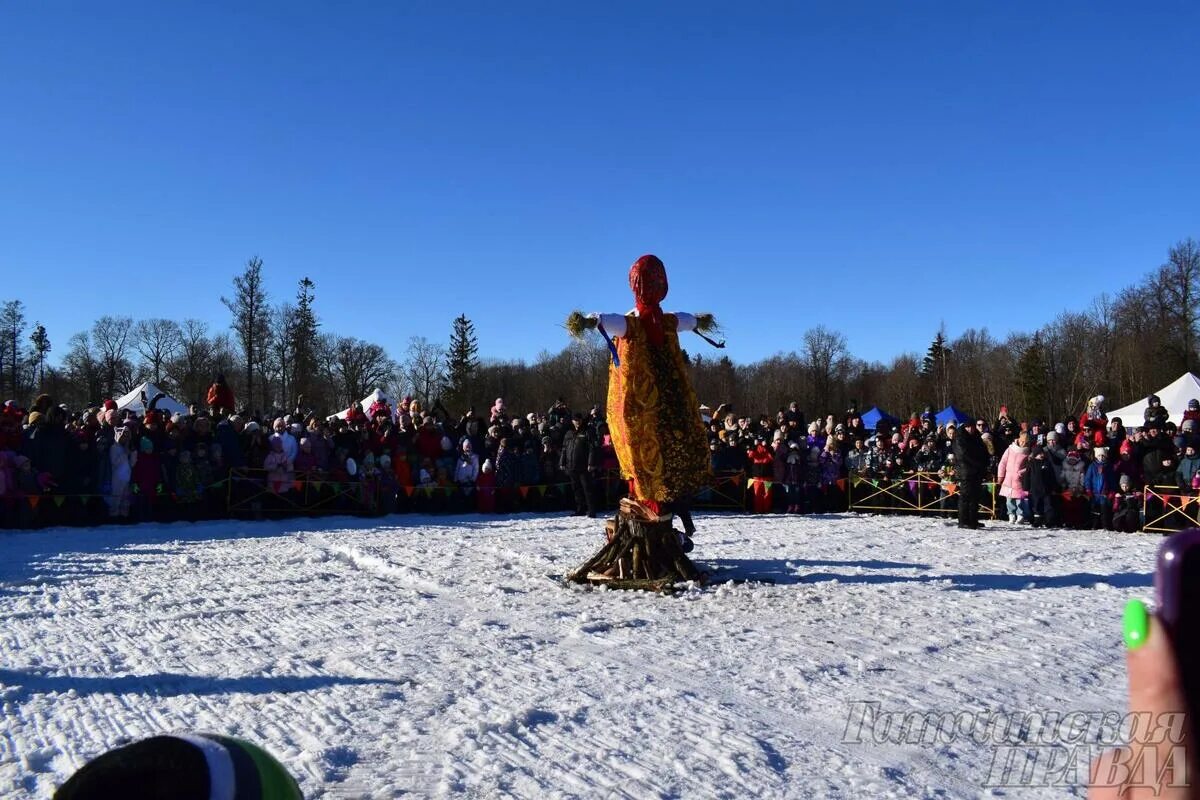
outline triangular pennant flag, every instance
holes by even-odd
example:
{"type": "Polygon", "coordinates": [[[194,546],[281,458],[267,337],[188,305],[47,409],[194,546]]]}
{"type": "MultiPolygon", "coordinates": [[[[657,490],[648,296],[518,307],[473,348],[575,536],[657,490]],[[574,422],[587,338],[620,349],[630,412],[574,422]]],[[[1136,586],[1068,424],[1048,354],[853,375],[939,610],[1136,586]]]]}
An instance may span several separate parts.
{"type": "Polygon", "coordinates": [[[844,491],[846,484],[846,479],[837,479],[836,484],[840,491],[844,491]]]}
{"type": "Polygon", "coordinates": [[[299,480],[293,480],[292,485],[293,489],[298,492],[303,489],[303,481],[299,480]]]}
{"type": "Polygon", "coordinates": [[[408,497],[412,496],[416,488],[412,486],[404,486],[403,489],[405,493],[408,497]]]}
{"type": "Polygon", "coordinates": [[[766,489],[769,491],[772,487],[774,482],[770,481],[764,481],[766,489]]]}
{"type": "Polygon", "coordinates": [[[56,506],[61,508],[66,500],[66,496],[56,495],[53,499],[56,506]]]}
{"type": "Polygon", "coordinates": [[[443,490],[445,496],[450,497],[454,489],[451,487],[445,487],[443,490]]]}
{"type": "Polygon", "coordinates": [[[39,502],[41,498],[37,495],[29,495],[28,500],[31,507],[32,508],[36,509],[39,502]]]}
{"type": "Polygon", "coordinates": [[[547,489],[546,485],[539,485],[534,487],[540,496],[544,495],[547,489]]]}
{"type": "Polygon", "coordinates": [[[524,498],[527,496],[530,488],[529,486],[519,486],[518,490],[521,496],[524,498]]]}
{"type": "Polygon", "coordinates": [[[421,487],[423,493],[427,498],[432,496],[432,491],[433,491],[432,487],[421,487]]]}
{"type": "Polygon", "coordinates": [[[879,484],[878,480],[873,479],[872,481],[871,479],[871,483],[873,487],[878,488],[879,484]]]}
{"type": "Polygon", "coordinates": [[[957,487],[955,483],[949,483],[946,486],[946,490],[949,497],[957,493],[957,487]]]}
{"type": "Polygon", "coordinates": [[[322,481],[312,481],[310,482],[316,491],[320,491],[322,485],[322,481]]]}
{"type": "Polygon", "coordinates": [[[1189,504],[1195,500],[1195,498],[1188,496],[1182,496],[1181,499],[1181,510],[1185,510],[1189,504]]]}

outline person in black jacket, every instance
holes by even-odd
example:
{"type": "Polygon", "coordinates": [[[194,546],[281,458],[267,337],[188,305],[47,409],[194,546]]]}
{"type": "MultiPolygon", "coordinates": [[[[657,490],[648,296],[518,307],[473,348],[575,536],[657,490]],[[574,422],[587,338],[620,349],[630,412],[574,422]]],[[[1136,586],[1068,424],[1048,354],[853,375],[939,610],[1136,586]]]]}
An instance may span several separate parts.
{"type": "Polygon", "coordinates": [[[1053,502],[1053,498],[1058,491],[1058,483],[1055,468],[1046,449],[1041,446],[1034,446],[1023,480],[1024,488],[1028,491],[1033,527],[1055,527],[1057,523],[1053,502]]]}
{"type": "Polygon", "coordinates": [[[988,452],[976,429],[975,420],[968,419],[959,428],[953,438],[953,453],[955,458],[959,492],[958,504],[959,527],[966,529],[978,529],[985,527],[978,521],[978,509],[981,492],[988,465],[988,452]]]}
{"type": "Polygon", "coordinates": [[[581,413],[574,413],[572,420],[572,426],[564,435],[560,458],[560,468],[570,479],[575,499],[575,515],[597,516],[592,485],[592,475],[595,471],[598,461],[598,449],[589,436],[589,430],[581,413]]]}

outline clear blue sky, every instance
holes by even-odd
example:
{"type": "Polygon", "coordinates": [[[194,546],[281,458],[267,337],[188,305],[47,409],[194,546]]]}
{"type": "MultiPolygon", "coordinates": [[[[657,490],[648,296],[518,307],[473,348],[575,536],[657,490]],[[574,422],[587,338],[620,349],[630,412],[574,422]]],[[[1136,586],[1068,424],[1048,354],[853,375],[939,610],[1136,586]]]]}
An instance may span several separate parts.
{"type": "Polygon", "coordinates": [[[101,313],[205,319],[219,329],[229,321],[219,298],[249,256],[261,255],[274,299],[291,298],[300,275],[313,277],[325,328],[381,342],[398,358],[413,333],[444,341],[459,312],[475,319],[484,356],[529,358],[567,343],[560,323],[571,309],[622,311],[631,305],[626,269],[644,251],[662,256],[673,284],[668,308],[714,311],[727,329],[730,356],[744,362],[797,346],[804,329],[820,323],[843,331],[857,356],[886,360],[904,350],[923,351],[942,320],[953,337],[969,326],[1026,330],[1141,278],[1178,238],[1200,235],[1200,7],[1193,3],[754,3],[713,3],[57,2],[4,4],[0,24],[0,299],[20,297],[59,347],[101,313]]]}

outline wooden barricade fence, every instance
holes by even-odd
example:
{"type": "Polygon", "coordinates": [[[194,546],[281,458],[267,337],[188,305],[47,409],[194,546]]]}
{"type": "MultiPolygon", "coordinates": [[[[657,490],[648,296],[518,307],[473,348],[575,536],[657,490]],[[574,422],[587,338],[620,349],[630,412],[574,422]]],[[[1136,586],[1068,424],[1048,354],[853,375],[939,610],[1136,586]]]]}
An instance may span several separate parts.
{"type": "MultiPolygon", "coordinates": [[[[957,485],[952,483],[943,484],[936,472],[916,472],[908,476],[894,480],[865,478],[860,475],[849,478],[848,504],[849,510],[855,512],[901,512],[923,514],[957,514],[957,501],[952,505],[944,503],[942,491],[946,490],[945,498],[958,497],[957,485]]],[[[979,505],[980,516],[991,519],[996,517],[996,495],[994,482],[984,482],[983,487],[986,491],[979,505]]]]}
{"type": "Polygon", "coordinates": [[[719,472],[714,474],[712,484],[698,493],[693,503],[693,508],[736,510],[743,510],[746,506],[746,494],[747,484],[745,472],[740,470],[733,472],[719,472]]]}
{"type": "Polygon", "coordinates": [[[1178,486],[1148,486],[1144,488],[1142,516],[1143,520],[1142,530],[1148,532],[1173,533],[1187,528],[1200,527],[1200,497],[1181,494],[1178,486]]]}
{"type": "Polygon", "coordinates": [[[335,481],[324,475],[295,473],[287,491],[277,492],[272,489],[267,470],[247,468],[230,469],[226,495],[226,511],[231,516],[249,513],[270,515],[281,514],[357,513],[374,514],[379,506],[379,484],[377,480],[335,481]]]}

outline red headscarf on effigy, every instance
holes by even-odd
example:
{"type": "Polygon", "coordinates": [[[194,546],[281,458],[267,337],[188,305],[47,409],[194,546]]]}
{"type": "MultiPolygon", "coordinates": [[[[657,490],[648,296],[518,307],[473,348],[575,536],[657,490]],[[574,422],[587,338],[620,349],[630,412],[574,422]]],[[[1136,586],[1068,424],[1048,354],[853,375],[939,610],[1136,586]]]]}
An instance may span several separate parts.
{"type": "Polygon", "coordinates": [[[630,286],[634,293],[637,310],[649,342],[655,346],[660,346],[664,343],[663,314],[660,304],[668,293],[668,283],[663,262],[656,256],[649,254],[641,256],[632,266],[629,275],[630,286]]]}

